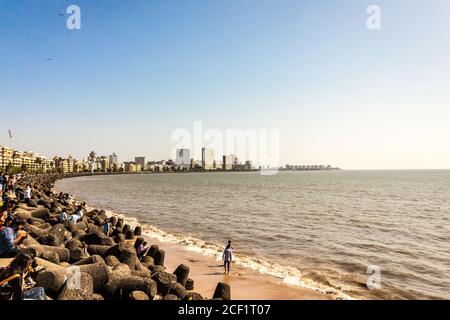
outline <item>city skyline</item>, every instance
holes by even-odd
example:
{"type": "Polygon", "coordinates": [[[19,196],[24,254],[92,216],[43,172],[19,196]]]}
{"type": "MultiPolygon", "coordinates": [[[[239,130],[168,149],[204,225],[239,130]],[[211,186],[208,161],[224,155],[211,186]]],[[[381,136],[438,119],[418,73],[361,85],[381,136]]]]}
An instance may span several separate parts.
{"type": "Polygon", "coordinates": [[[255,165],[252,160],[243,160],[232,154],[222,155],[218,161],[215,156],[214,149],[203,147],[201,160],[190,158],[191,150],[185,148],[176,150],[176,159],[150,160],[146,161],[144,156],[134,157],[134,161],[120,161],[119,156],[115,153],[108,155],[99,155],[94,151],[90,151],[86,158],[77,159],[70,155],[66,157],[62,156],[56,156],[48,158],[32,151],[22,151],[9,147],[0,145],[0,171],[8,173],[20,172],[39,173],[46,173],[57,172],[61,173],[112,172],[123,172],[128,173],[151,172],[196,171],[251,171],[258,170],[267,171],[268,168],[275,173],[279,170],[289,170],[293,171],[312,170],[342,170],[340,168],[329,165],[293,165],[289,164],[274,166],[267,166],[255,165]]]}
{"type": "Polygon", "coordinates": [[[200,1],[193,3],[174,1],[170,4],[159,1],[135,1],[132,6],[122,1],[23,1],[4,1],[0,2],[0,27],[3,31],[0,43],[0,112],[9,116],[0,127],[0,145],[9,146],[8,128],[12,131],[14,149],[33,150],[47,157],[72,154],[76,158],[84,158],[87,148],[108,155],[115,151],[125,160],[140,156],[155,159],[167,159],[173,147],[170,134],[178,128],[191,128],[193,121],[201,120],[205,127],[223,131],[227,129],[278,129],[280,133],[279,164],[328,163],[346,169],[450,169],[450,149],[446,148],[450,129],[447,123],[450,116],[450,36],[449,3],[445,0],[437,0],[430,3],[420,1],[329,1],[325,4],[312,1],[285,0],[281,6],[278,1],[200,1]],[[57,15],[73,3],[81,8],[81,30],[68,30],[65,16],[57,15]],[[367,8],[374,3],[381,8],[381,30],[367,29],[367,8]]]}

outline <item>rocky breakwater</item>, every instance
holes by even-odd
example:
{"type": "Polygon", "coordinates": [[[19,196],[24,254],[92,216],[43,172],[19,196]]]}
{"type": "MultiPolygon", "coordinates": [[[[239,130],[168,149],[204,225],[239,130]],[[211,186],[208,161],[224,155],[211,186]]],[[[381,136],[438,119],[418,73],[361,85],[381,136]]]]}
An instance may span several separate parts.
{"type": "MultiPolygon", "coordinates": [[[[110,220],[112,227],[109,237],[103,232],[101,226],[107,217],[105,211],[95,209],[84,213],[83,217],[76,223],[60,220],[60,215],[63,209],[69,214],[76,212],[77,206],[66,193],[55,194],[52,190],[55,181],[67,176],[53,174],[25,176],[16,183],[16,192],[19,199],[23,199],[23,192],[29,183],[32,188],[32,199],[26,204],[21,201],[13,208],[13,215],[26,222],[23,229],[28,232],[28,237],[23,244],[24,250],[35,256],[38,263],[46,268],[38,273],[35,280],[38,286],[43,287],[48,297],[60,300],[202,300],[206,298],[194,291],[194,280],[189,278],[189,265],[181,264],[173,272],[169,272],[164,265],[166,257],[163,249],[155,245],[151,246],[146,255],[140,261],[135,250],[144,240],[141,236],[141,227],[137,225],[133,228],[122,220],[114,217],[110,220]]],[[[231,298],[229,284],[219,282],[212,299],[227,300],[231,298]]]]}

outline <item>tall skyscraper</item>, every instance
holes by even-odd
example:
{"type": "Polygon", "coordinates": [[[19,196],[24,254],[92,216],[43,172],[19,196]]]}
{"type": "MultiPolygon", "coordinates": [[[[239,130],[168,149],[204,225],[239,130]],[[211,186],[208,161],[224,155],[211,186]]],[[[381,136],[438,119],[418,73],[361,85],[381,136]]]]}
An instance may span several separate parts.
{"type": "Polygon", "coordinates": [[[96,153],[93,151],[91,151],[88,157],[88,162],[95,162],[96,158],[96,153]]]}
{"type": "Polygon", "coordinates": [[[113,154],[109,156],[109,161],[111,165],[118,165],[118,157],[114,152],[113,154]]]}
{"type": "Polygon", "coordinates": [[[183,167],[184,168],[190,168],[191,162],[190,153],[190,149],[177,149],[176,154],[176,161],[175,163],[179,166],[183,167]]]}
{"type": "Polygon", "coordinates": [[[232,170],[233,168],[233,159],[234,161],[233,155],[223,155],[223,159],[222,168],[224,170],[232,170]]]}
{"type": "Polygon", "coordinates": [[[205,170],[209,170],[214,169],[214,150],[211,150],[213,149],[203,147],[202,150],[202,168],[205,170]]]}
{"type": "Polygon", "coordinates": [[[135,157],[135,164],[137,164],[141,165],[141,167],[142,169],[145,165],[145,157],[135,157]]]}

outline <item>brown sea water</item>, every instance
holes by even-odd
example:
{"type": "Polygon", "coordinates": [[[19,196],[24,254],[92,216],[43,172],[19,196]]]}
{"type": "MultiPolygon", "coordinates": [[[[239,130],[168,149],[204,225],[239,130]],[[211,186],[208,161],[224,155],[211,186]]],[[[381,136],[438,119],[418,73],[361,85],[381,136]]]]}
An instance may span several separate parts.
{"type": "Polygon", "coordinates": [[[71,178],[56,182],[56,189],[70,193],[94,206],[129,216],[148,226],[145,231],[164,240],[184,244],[190,249],[220,258],[222,247],[229,239],[233,240],[237,263],[253,269],[279,277],[292,284],[316,288],[321,291],[342,293],[343,297],[368,298],[450,298],[450,170],[418,171],[339,171],[317,172],[281,172],[273,176],[262,176],[257,173],[211,173],[116,175],[71,178]],[[381,289],[369,290],[366,285],[368,266],[378,266],[381,272],[381,289]]]}

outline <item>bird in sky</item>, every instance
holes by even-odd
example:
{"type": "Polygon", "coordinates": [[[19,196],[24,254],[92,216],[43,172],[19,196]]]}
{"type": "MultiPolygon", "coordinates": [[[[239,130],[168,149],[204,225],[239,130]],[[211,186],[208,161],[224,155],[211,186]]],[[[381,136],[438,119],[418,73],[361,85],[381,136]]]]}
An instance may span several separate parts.
{"type": "Polygon", "coordinates": [[[62,13],[58,13],[59,16],[64,16],[66,14],[62,13]]]}
{"type": "Polygon", "coordinates": [[[54,60],[51,58],[47,58],[46,61],[48,62],[54,60]]]}

